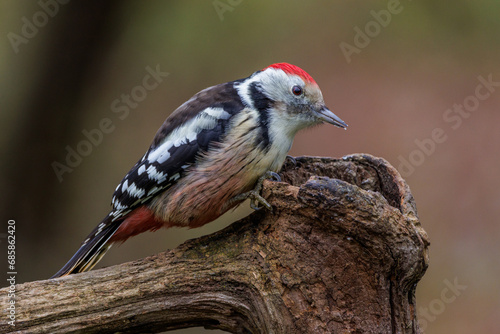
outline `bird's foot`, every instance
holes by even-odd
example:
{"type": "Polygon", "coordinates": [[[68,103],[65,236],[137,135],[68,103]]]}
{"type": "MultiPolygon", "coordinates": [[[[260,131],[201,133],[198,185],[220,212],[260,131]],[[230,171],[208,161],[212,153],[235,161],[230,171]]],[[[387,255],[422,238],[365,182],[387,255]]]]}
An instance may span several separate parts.
{"type": "Polygon", "coordinates": [[[295,166],[297,165],[297,161],[296,160],[293,156],[289,155],[287,155],[286,158],[286,160],[288,160],[295,166]]]}
{"type": "Polygon", "coordinates": [[[281,182],[281,177],[276,173],[271,171],[267,171],[264,175],[259,178],[254,189],[236,196],[229,201],[233,202],[246,200],[248,198],[251,200],[250,204],[251,208],[255,210],[259,210],[263,207],[267,208],[268,210],[272,211],[272,207],[260,194],[263,184],[264,180],[269,179],[273,179],[278,182],[281,182]]]}

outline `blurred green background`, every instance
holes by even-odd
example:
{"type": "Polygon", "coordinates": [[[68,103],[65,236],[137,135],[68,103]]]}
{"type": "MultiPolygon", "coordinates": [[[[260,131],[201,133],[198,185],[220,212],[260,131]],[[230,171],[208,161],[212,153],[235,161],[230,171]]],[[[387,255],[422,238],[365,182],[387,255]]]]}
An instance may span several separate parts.
{"type": "MultiPolygon", "coordinates": [[[[350,126],[347,132],[326,125],[297,134],[291,155],[341,156],[361,152],[383,157],[397,167],[409,183],[417,204],[422,225],[430,236],[430,267],[417,288],[418,313],[424,333],[500,333],[499,189],[500,97],[500,1],[407,1],[228,1],[73,1],[55,6],[53,1],[0,1],[0,87],[1,211],[4,227],[8,219],[16,219],[18,283],[49,278],[71,257],[87,234],[106,216],[114,189],[132,165],[143,155],[160,125],[170,112],[198,91],[210,85],[241,78],[272,63],[286,61],[302,67],[313,76],[322,89],[327,105],[350,126]],[[86,155],[58,179],[53,167],[54,161],[65,164],[68,147],[85,151],[86,155]],[[97,130],[104,118],[112,124],[96,145],[85,147],[85,131],[97,130]],[[156,68],[168,73],[153,90],[140,90],[147,73],[156,68]],[[127,106],[124,93],[138,98],[127,106]],[[465,103],[462,114],[455,111],[465,103]],[[493,84],[483,87],[488,78],[493,84]],[[442,134],[433,139],[433,131],[442,134]]],[[[173,229],[144,234],[112,249],[98,267],[121,263],[172,248],[187,239],[217,231],[249,212],[248,205],[199,230],[173,229]]],[[[0,243],[5,246],[6,226],[0,233],[0,243]]],[[[178,333],[199,333],[202,329],[189,329],[178,333]]]]}

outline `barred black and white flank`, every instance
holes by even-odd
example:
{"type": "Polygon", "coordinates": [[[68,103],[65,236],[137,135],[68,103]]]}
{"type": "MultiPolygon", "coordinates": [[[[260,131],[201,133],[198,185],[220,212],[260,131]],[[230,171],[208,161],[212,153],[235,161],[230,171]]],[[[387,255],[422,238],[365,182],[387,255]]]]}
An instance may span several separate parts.
{"type": "Polygon", "coordinates": [[[89,270],[98,262],[114,242],[121,242],[144,231],[154,231],[162,227],[198,227],[212,221],[248,197],[267,207],[267,202],[253,188],[270,172],[279,171],[292,144],[294,136],[299,130],[323,122],[346,128],[346,124],[326,107],[320,89],[311,76],[297,66],[285,63],[278,63],[256,72],[247,78],[217,85],[201,91],[183,104],[168,117],[157,133],[148,151],[125,176],[116,189],[112,199],[112,210],[84,241],[80,248],[64,267],[52,277],[57,277],[89,270]]]}

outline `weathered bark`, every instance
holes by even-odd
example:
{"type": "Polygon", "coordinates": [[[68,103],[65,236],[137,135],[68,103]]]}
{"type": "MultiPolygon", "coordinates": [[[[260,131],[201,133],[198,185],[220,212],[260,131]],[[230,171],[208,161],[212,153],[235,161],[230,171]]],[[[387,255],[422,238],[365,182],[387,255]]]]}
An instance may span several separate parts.
{"type": "MultiPolygon", "coordinates": [[[[265,182],[263,194],[273,206],[273,212],[259,211],[217,233],[188,241],[175,249],[137,261],[58,279],[17,284],[16,298],[17,302],[16,327],[11,327],[1,320],[0,332],[59,333],[148,333],[195,326],[221,329],[237,333],[418,333],[414,295],[416,284],[425,272],[428,259],[426,235],[419,223],[414,202],[408,187],[396,170],[384,160],[367,155],[354,155],[338,159],[298,157],[296,166],[288,162],[282,173],[282,182],[265,182]]],[[[6,300],[2,297],[1,308],[7,309],[6,300]]]]}

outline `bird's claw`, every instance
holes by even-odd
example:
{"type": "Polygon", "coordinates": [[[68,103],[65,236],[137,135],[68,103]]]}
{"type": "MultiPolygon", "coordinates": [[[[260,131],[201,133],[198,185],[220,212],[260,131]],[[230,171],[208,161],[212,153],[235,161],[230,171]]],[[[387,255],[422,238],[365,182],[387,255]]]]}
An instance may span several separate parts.
{"type": "Polygon", "coordinates": [[[258,193],[256,193],[253,191],[248,192],[250,193],[248,197],[251,199],[250,203],[250,207],[256,211],[257,211],[263,208],[262,207],[266,207],[268,210],[272,211],[272,206],[258,193]],[[262,205],[260,208],[258,204],[262,205]]]}
{"type": "Polygon", "coordinates": [[[289,155],[287,155],[286,158],[287,159],[295,166],[297,165],[297,161],[296,160],[293,156],[289,155]]]}
{"type": "Polygon", "coordinates": [[[279,174],[275,172],[269,171],[268,171],[260,178],[259,179],[260,185],[262,188],[262,184],[265,179],[273,179],[273,181],[280,182],[281,182],[281,178],[279,174]]]}
{"type": "Polygon", "coordinates": [[[231,202],[240,201],[250,198],[250,204],[251,208],[257,211],[264,207],[271,211],[272,211],[272,207],[260,194],[263,184],[264,180],[271,179],[277,182],[281,182],[281,177],[276,173],[271,171],[267,171],[264,175],[259,178],[254,189],[236,196],[231,199],[231,202]]]}

